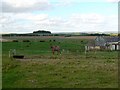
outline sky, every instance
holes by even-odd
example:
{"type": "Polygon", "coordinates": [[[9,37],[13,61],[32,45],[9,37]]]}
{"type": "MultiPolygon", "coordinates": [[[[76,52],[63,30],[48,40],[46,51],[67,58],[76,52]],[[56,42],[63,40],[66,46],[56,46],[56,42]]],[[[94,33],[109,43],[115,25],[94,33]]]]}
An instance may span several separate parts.
{"type": "Polygon", "coordinates": [[[119,0],[2,0],[0,6],[1,10],[0,11],[0,33],[31,33],[34,31],[41,30],[45,30],[53,32],[51,33],[62,32],[108,32],[113,31],[117,32],[118,30],[118,4],[119,0]]]}

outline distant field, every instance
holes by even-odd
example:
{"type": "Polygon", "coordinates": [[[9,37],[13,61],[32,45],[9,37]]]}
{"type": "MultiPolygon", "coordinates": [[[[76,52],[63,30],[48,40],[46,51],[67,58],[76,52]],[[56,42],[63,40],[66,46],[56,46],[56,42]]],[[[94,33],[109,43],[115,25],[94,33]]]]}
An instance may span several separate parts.
{"type": "Polygon", "coordinates": [[[91,39],[95,39],[97,37],[95,36],[73,36],[69,37],[61,36],[17,36],[19,37],[13,36],[9,37],[7,36],[2,37],[5,39],[16,39],[14,38],[20,39],[24,39],[28,38],[29,39],[33,39],[40,38],[38,39],[43,38],[45,39],[46,37],[47,39],[50,38],[48,39],[54,38],[52,39],[57,38],[62,38],[66,39],[64,38],[68,39],[66,38],[75,39],[88,39],[86,40],[91,39]]]}
{"type": "Polygon", "coordinates": [[[117,88],[118,86],[118,69],[117,65],[118,61],[118,52],[116,51],[109,52],[107,51],[95,51],[87,52],[87,54],[84,53],[84,46],[88,41],[89,39],[93,39],[96,37],[87,37],[83,36],[85,37],[33,37],[15,37],[7,38],[9,37],[4,37],[4,39],[17,40],[19,41],[17,42],[3,42],[2,45],[3,45],[2,49],[3,53],[2,55],[3,59],[2,58],[3,64],[2,62],[3,78],[2,76],[3,84],[3,88],[117,88]],[[25,58],[23,59],[15,59],[7,57],[9,53],[8,53],[10,49],[16,49],[17,53],[17,54],[21,54],[25,56],[25,58]],[[59,45],[61,48],[61,55],[52,55],[51,49],[50,46],[53,45],[59,45]],[[31,42],[23,42],[23,40],[27,40],[26,39],[30,41],[31,42]],[[44,41],[45,42],[40,42],[40,41],[44,41]]]}

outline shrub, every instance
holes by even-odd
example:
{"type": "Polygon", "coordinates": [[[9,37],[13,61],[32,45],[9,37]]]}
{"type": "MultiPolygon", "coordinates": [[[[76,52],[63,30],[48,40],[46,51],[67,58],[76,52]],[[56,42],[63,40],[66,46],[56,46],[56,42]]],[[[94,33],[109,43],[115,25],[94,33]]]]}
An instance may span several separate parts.
{"type": "Polygon", "coordinates": [[[23,42],[31,42],[28,40],[23,40],[23,42]]]}
{"type": "Polygon", "coordinates": [[[18,40],[13,40],[13,42],[18,42],[18,40]]]}
{"type": "Polygon", "coordinates": [[[26,45],[26,47],[29,47],[29,45],[26,45]]]}
{"type": "Polygon", "coordinates": [[[40,42],[45,42],[45,40],[40,40],[40,42]]]}
{"type": "Polygon", "coordinates": [[[48,41],[51,42],[51,40],[48,41]]]}
{"type": "Polygon", "coordinates": [[[65,35],[65,37],[71,37],[71,35],[65,35]]]}
{"type": "Polygon", "coordinates": [[[84,40],[80,41],[83,42],[83,41],[84,40]]]}

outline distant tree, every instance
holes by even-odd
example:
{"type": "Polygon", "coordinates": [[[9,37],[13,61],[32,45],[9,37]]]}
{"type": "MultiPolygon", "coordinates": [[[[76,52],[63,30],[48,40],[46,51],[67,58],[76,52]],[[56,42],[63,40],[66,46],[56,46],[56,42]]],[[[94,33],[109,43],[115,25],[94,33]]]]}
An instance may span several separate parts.
{"type": "Polygon", "coordinates": [[[42,33],[40,34],[44,33],[51,34],[51,33],[52,32],[43,30],[39,30],[37,31],[33,31],[33,33],[42,33]]]}

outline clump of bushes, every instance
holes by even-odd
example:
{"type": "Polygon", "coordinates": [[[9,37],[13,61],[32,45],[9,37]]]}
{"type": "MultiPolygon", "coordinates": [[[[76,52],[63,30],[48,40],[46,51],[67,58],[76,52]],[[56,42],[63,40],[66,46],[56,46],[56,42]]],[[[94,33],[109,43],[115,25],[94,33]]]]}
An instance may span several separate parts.
{"type": "Polygon", "coordinates": [[[56,42],[55,38],[54,40],[49,40],[49,42],[56,42]]]}
{"type": "Polygon", "coordinates": [[[71,37],[71,35],[65,35],[65,37],[71,37]]]}
{"type": "Polygon", "coordinates": [[[26,47],[29,47],[29,45],[26,45],[26,47]]]}
{"type": "Polygon", "coordinates": [[[49,40],[50,43],[52,40],[49,40]]]}
{"type": "Polygon", "coordinates": [[[83,41],[82,39],[81,44],[83,41]]]}
{"type": "Polygon", "coordinates": [[[23,42],[30,42],[30,40],[23,40],[23,42]]]}
{"type": "Polygon", "coordinates": [[[45,40],[40,40],[40,42],[45,42],[45,40]]]}
{"type": "Polygon", "coordinates": [[[13,40],[13,42],[18,42],[18,40],[13,40]]]}

